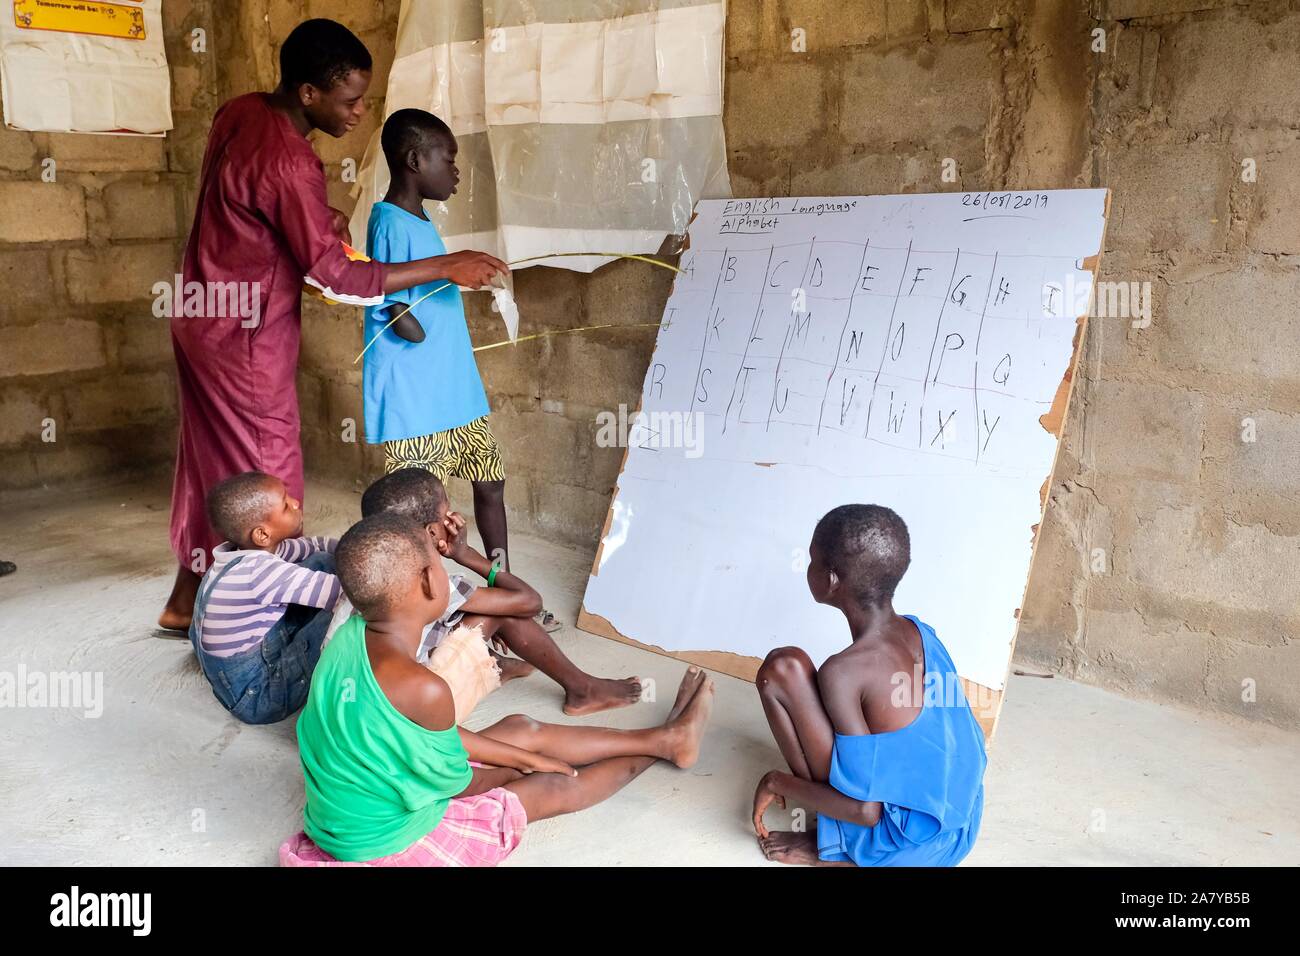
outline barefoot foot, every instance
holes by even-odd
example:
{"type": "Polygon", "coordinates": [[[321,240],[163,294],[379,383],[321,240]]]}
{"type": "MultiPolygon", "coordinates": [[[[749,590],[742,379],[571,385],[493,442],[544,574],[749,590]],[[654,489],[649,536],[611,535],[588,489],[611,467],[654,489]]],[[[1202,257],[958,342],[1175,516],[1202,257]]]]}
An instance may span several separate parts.
{"type": "Polygon", "coordinates": [[[493,652],[492,656],[497,665],[500,676],[500,683],[504,684],[512,680],[525,677],[534,672],[534,665],[519,659],[500,655],[493,652]]]}
{"type": "MultiPolygon", "coordinates": [[[[714,682],[701,672],[695,683],[694,693],[678,714],[670,719],[665,728],[668,732],[667,758],[682,770],[693,766],[698,760],[701,741],[711,713],[714,693],[714,682]]],[[[692,677],[689,673],[683,681],[683,688],[692,677]]]]}
{"type": "Polygon", "coordinates": [[[178,568],[172,591],[158,620],[158,627],[165,630],[185,632],[189,631],[201,576],[183,566],[178,568]]]}
{"type": "Polygon", "coordinates": [[[630,705],[638,701],[641,694],[641,685],[638,677],[622,679],[592,679],[588,685],[581,689],[567,692],[562,710],[567,716],[584,716],[603,711],[630,705]]]}
{"type": "Polygon", "coordinates": [[[697,665],[691,665],[684,674],[679,686],[674,703],[665,721],[665,726],[679,716],[694,696],[705,676],[703,671],[697,665]]]}
{"type": "Polygon", "coordinates": [[[825,861],[819,860],[815,831],[804,832],[772,831],[767,838],[758,837],[759,846],[767,860],[790,865],[829,866],[850,866],[854,864],[825,861]]]}
{"type": "Polygon", "coordinates": [[[186,614],[171,609],[166,607],[158,619],[157,626],[161,629],[168,631],[188,632],[192,618],[192,613],[186,614]]]}

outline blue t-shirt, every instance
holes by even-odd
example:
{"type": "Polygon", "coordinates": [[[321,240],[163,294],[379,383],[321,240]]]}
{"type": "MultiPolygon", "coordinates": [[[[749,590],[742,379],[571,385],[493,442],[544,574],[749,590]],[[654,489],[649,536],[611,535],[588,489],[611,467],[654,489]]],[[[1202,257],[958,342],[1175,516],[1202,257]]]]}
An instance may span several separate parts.
{"type": "MultiPolygon", "coordinates": [[[[425,339],[417,344],[403,339],[390,327],[365,353],[363,381],[365,436],[368,444],[419,437],[461,426],[487,415],[490,410],[474,358],[459,288],[452,284],[415,305],[410,311],[425,331],[425,339]]],[[[405,262],[447,253],[435,224],[385,201],[374,204],[368,220],[368,256],[381,262],[405,262]]],[[[384,304],[366,309],[364,342],[369,343],[392,318],[392,314],[379,314],[396,303],[399,311],[447,281],[440,281],[385,295],[384,304]]]]}

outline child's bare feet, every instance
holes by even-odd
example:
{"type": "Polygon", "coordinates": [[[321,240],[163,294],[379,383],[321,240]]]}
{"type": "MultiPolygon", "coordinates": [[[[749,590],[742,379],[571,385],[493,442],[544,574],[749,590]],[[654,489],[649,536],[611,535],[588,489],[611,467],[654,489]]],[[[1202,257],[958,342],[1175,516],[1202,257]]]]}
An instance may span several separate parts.
{"type": "Polygon", "coordinates": [[[665,726],[679,716],[686,706],[694,696],[705,675],[697,665],[691,665],[684,674],[679,686],[674,703],[665,721],[665,726]]]}
{"type": "Polygon", "coordinates": [[[678,701],[665,727],[669,732],[668,759],[680,768],[685,769],[694,765],[698,760],[701,741],[711,713],[715,684],[701,671],[694,675],[688,671],[679,690],[678,701]],[[693,687],[693,692],[684,705],[680,707],[683,694],[693,687]]]}
{"type": "Polygon", "coordinates": [[[490,651],[497,665],[500,676],[500,683],[504,684],[511,680],[525,677],[532,673],[535,669],[534,665],[519,659],[498,654],[490,651]]]}
{"type": "Polygon", "coordinates": [[[602,679],[592,678],[584,688],[567,690],[562,710],[568,716],[583,716],[632,704],[640,700],[641,686],[639,678],[633,677],[624,679],[602,679]]]}
{"type": "Polygon", "coordinates": [[[758,838],[759,847],[767,860],[792,865],[829,866],[852,866],[852,863],[839,863],[819,860],[815,831],[802,832],[782,831],[772,831],[767,838],[758,838]]]}

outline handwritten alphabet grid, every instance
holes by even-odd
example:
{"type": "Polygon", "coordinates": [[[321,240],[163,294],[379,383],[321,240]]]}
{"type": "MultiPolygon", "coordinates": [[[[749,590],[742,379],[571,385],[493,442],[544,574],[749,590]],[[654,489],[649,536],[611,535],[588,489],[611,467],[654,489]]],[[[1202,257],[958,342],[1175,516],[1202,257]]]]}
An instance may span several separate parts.
{"type": "Polygon", "coordinates": [[[914,558],[895,605],[934,624],[965,677],[1001,689],[1031,553],[1030,527],[1040,519],[1038,489],[1051,470],[1057,439],[1041,425],[1070,362],[1077,319],[1086,310],[1092,278],[1082,261],[1100,251],[1105,190],[1012,193],[710,201],[700,203],[644,384],[641,425],[633,430],[597,572],[590,580],[584,606],[630,637],[671,650],[722,650],[760,658],[773,647],[798,642],[819,662],[847,641],[842,618],[812,603],[802,572],[816,518],[835,505],[856,501],[889,504],[909,522],[914,558]]]}

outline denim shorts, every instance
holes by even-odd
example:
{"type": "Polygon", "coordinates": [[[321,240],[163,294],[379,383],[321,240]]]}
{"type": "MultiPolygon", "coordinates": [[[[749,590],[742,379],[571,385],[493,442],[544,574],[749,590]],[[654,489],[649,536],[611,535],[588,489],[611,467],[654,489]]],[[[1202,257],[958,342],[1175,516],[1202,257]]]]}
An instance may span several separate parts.
{"type": "MultiPolygon", "coordinates": [[[[318,661],[333,610],[290,604],[281,619],[269,629],[260,644],[233,656],[216,657],[203,650],[199,634],[206,602],[201,600],[195,610],[190,636],[203,671],[218,701],[236,718],[248,724],[267,724],[277,722],[297,712],[306,702],[311,675],[318,661]]],[[[317,551],[298,563],[301,567],[334,572],[333,555],[317,551]]]]}

